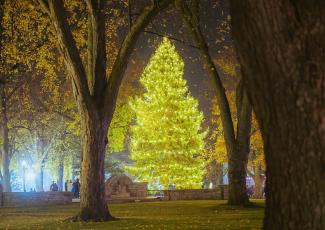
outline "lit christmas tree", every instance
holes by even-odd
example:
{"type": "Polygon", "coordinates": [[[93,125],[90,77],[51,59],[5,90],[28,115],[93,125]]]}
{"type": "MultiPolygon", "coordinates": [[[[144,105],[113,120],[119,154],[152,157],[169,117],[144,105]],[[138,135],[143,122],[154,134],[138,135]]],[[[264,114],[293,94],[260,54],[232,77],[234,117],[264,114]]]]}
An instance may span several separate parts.
{"type": "Polygon", "coordinates": [[[186,80],[182,79],[184,63],[166,37],[159,46],[155,53],[151,58],[149,63],[146,67],[140,81],[147,91],[144,95],[144,99],[136,98],[129,103],[135,112],[137,117],[137,125],[132,127],[131,155],[130,159],[136,160],[135,166],[125,168],[140,181],[149,181],[151,189],[159,184],[168,190],[168,185],[173,184],[177,189],[186,188],[200,188],[202,184],[202,176],[205,172],[203,168],[205,163],[193,157],[193,155],[200,153],[204,146],[203,140],[207,133],[207,131],[199,133],[203,119],[203,112],[198,111],[198,101],[191,96],[186,85],[186,80]]]}

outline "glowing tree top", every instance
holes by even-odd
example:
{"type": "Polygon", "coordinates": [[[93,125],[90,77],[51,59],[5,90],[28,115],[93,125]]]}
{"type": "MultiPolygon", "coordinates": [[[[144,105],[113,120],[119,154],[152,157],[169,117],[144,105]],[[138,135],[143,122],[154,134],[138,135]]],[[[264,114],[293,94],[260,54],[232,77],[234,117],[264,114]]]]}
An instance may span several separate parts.
{"type": "Polygon", "coordinates": [[[183,73],[184,63],[168,40],[165,37],[163,41],[159,46],[155,53],[151,58],[149,63],[146,67],[140,81],[147,91],[143,96],[144,99],[137,97],[129,103],[137,115],[137,125],[132,126],[131,159],[136,160],[135,166],[125,168],[132,174],[137,177],[139,181],[148,181],[152,187],[155,185],[160,185],[167,189],[169,184],[173,184],[177,188],[201,188],[204,162],[192,157],[194,154],[198,154],[204,146],[203,140],[206,135],[207,131],[199,133],[203,119],[203,112],[198,111],[198,101],[191,96],[186,85],[186,80],[182,79],[183,73]]]}

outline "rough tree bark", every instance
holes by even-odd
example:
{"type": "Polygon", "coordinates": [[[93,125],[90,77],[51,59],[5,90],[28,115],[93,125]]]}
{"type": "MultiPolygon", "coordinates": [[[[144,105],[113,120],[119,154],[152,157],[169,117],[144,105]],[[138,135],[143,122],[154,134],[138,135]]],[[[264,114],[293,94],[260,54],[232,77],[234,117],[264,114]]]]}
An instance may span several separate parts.
{"type": "Polygon", "coordinates": [[[151,19],[170,4],[173,0],[164,0],[150,1],[142,10],[130,28],[119,51],[111,72],[108,79],[106,75],[105,18],[105,13],[106,1],[102,0],[94,1],[86,0],[89,15],[88,22],[88,74],[85,70],[67,21],[64,5],[62,0],[39,0],[39,2],[52,20],[54,29],[57,36],[60,52],[64,59],[67,68],[72,79],[74,94],[81,121],[82,141],[81,176],[81,200],[79,213],[75,220],[87,220],[92,219],[96,221],[107,221],[113,219],[109,213],[105,199],[104,162],[106,141],[108,129],[114,112],[118,91],[127,63],[139,36],[146,26],[150,23],[151,19]]]}
{"type": "Polygon", "coordinates": [[[232,33],[242,71],[244,75],[245,86],[258,120],[264,143],[266,166],[266,206],[264,222],[264,229],[282,229],[286,230],[324,229],[325,223],[325,201],[324,197],[325,185],[324,177],[325,173],[325,140],[324,136],[325,128],[325,109],[324,105],[325,93],[325,28],[325,0],[302,1],[298,0],[230,0],[230,4],[232,23],[232,33]]]}
{"type": "Polygon", "coordinates": [[[215,66],[209,53],[209,49],[204,36],[201,30],[199,21],[198,0],[192,0],[190,8],[186,3],[185,0],[176,0],[175,5],[178,12],[191,36],[195,46],[197,47],[206,69],[211,82],[214,88],[220,110],[221,117],[224,131],[224,136],[227,150],[228,158],[229,195],[228,204],[235,205],[241,205],[248,204],[249,202],[246,190],[246,170],[250,148],[251,113],[251,106],[245,92],[242,80],[237,87],[236,95],[237,117],[238,121],[237,128],[237,137],[235,134],[228,101],[225,93],[225,89],[223,86],[215,66]]]}

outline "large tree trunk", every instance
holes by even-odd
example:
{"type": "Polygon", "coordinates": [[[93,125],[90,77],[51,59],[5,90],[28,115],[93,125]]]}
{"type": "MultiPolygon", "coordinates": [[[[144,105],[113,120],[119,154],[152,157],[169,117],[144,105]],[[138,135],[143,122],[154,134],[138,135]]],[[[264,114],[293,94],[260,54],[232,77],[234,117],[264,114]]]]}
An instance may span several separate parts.
{"type": "Polygon", "coordinates": [[[237,121],[237,134],[236,141],[233,148],[229,148],[233,151],[228,151],[227,147],[228,161],[228,167],[229,189],[229,195],[228,204],[233,205],[244,205],[249,203],[246,187],[246,178],[247,174],[246,172],[248,160],[250,149],[250,139],[252,112],[251,106],[247,96],[244,90],[244,84],[242,78],[237,86],[236,93],[237,121]]]}
{"type": "Polygon", "coordinates": [[[244,78],[246,88],[256,114],[263,137],[266,163],[266,205],[264,223],[264,229],[278,229],[299,230],[324,229],[325,223],[325,201],[324,197],[325,185],[324,177],[325,173],[325,137],[325,109],[324,105],[325,91],[325,44],[324,40],[325,34],[324,24],[325,20],[325,0],[300,1],[294,0],[245,0],[230,0],[231,5],[232,33],[244,78]]]}
{"type": "Polygon", "coordinates": [[[242,150],[238,149],[238,153],[237,151],[236,154],[240,153],[242,156],[240,159],[238,156],[234,157],[228,157],[228,167],[229,173],[228,171],[229,189],[229,195],[228,204],[233,205],[243,204],[247,204],[249,203],[247,194],[246,183],[246,177],[247,157],[245,157],[246,153],[242,150]]]}
{"type": "Polygon", "coordinates": [[[242,135],[238,135],[235,137],[233,122],[231,116],[229,104],[225,93],[225,89],[223,86],[215,66],[209,53],[209,48],[200,27],[198,11],[198,0],[192,0],[190,9],[184,0],[176,0],[175,5],[180,16],[189,32],[196,47],[197,47],[206,69],[211,82],[213,84],[219,106],[224,132],[224,137],[226,145],[228,158],[228,164],[229,168],[228,172],[229,182],[229,198],[228,203],[232,205],[241,205],[249,203],[249,201],[246,190],[246,169],[249,151],[249,147],[251,124],[251,106],[244,91],[243,84],[240,82],[237,88],[241,88],[236,93],[236,97],[240,99],[237,103],[237,110],[241,110],[238,114],[242,118],[238,117],[238,128],[240,127],[242,135]]]}
{"type": "Polygon", "coordinates": [[[82,148],[81,171],[81,194],[80,212],[78,218],[82,220],[87,219],[93,219],[96,221],[105,221],[114,219],[109,213],[105,198],[105,178],[104,167],[105,151],[108,127],[103,126],[103,123],[94,110],[88,118],[81,119],[82,137],[82,148]]]}

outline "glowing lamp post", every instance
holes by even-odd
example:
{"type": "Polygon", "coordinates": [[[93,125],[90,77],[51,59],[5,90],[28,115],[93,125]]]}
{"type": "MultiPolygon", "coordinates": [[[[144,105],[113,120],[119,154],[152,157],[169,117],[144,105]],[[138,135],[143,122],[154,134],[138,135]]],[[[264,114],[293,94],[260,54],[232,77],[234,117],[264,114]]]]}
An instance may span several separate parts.
{"type": "Polygon", "coordinates": [[[24,160],[22,161],[23,171],[23,192],[26,192],[25,187],[25,171],[26,161],[24,160]]]}

